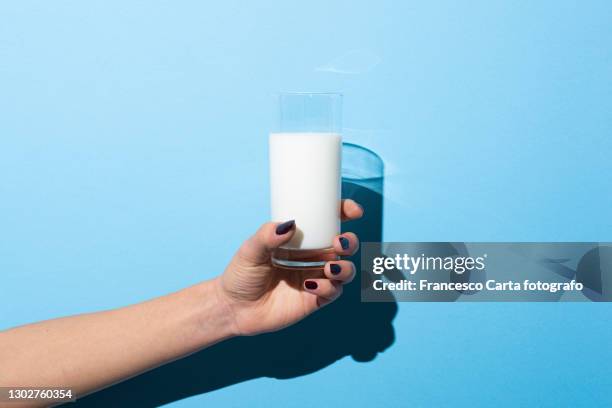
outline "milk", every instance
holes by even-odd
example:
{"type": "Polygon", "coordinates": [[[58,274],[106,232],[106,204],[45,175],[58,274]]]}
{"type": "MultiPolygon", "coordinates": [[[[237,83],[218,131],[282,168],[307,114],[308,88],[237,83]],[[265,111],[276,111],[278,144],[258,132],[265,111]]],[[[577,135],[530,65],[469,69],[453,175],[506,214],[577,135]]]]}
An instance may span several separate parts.
{"type": "Polygon", "coordinates": [[[324,133],[298,132],[294,133],[271,133],[269,139],[270,184],[271,188],[271,215],[273,222],[296,221],[296,233],[290,242],[282,247],[293,249],[319,249],[331,247],[333,239],[340,231],[340,202],[341,136],[337,133],[324,133]]]}

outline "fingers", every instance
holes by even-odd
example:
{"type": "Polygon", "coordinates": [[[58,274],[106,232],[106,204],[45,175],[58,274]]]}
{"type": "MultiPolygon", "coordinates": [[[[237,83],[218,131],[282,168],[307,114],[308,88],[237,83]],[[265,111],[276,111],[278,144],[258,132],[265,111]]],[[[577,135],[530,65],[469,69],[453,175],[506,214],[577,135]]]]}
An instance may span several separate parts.
{"type": "Polygon", "coordinates": [[[349,261],[343,260],[338,261],[329,262],[325,265],[324,272],[325,276],[330,279],[337,281],[343,284],[348,283],[352,281],[355,275],[355,268],[353,263],[349,261]]]}
{"type": "Polygon", "coordinates": [[[335,300],[342,294],[343,288],[341,283],[339,282],[327,279],[309,279],[304,282],[304,290],[315,295],[316,295],[316,302],[319,307],[323,306],[335,300]]]}
{"type": "Polygon", "coordinates": [[[342,220],[345,221],[357,219],[362,217],[364,213],[364,209],[358,203],[351,199],[344,199],[341,203],[341,208],[342,220]]]}
{"type": "MultiPolygon", "coordinates": [[[[295,232],[295,220],[290,220],[283,223],[266,223],[257,231],[258,232],[243,244],[239,252],[242,257],[254,263],[263,263],[268,261],[270,252],[274,249],[289,241],[293,236],[295,232]]],[[[351,233],[343,234],[344,239],[334,241],[335,252],[341,255],[352,255],[358,248],[358,241],[355,235],[351,233]],[[343,243],[346,247],[346,242],[350,242],[346,249],[342,247],[343,243]]],[[[352,199],[346,199],[341,202],[342,221],[353,220],[362,217],[364,212],[362,207],[352,199]]]]}
{"type": "Polygon", "coordinates": [[[260,229],[241,246],[239,253],[244,259],[256,263],[263,263],[269,261],[271,251],[276,248],[289,241],[295,233],[295,221],[291,220],[281,223],[267,223],[261,226],[260,229]]]}
{"type": "Polygon", "coordinates": [[[343,256],[349,256],[354,254],[359,248],[359,241],[357,237],[354,233],[348,232],[343,234],[339,235],[334,239],[333,244],[334,249],[338,255],[343,256]]]}
{"type": "Polygon", "coordinates": [[[341,260],[327,263],[324,269],[324,274],[327,278],[309,278],[304,281],[304,290],[314,295],[308,302],[312,302],[312,308],[321,307],[334,301],[343,293],[343,285],[352,281],[355,275],[355,270],[353,262],[341,260]]]}

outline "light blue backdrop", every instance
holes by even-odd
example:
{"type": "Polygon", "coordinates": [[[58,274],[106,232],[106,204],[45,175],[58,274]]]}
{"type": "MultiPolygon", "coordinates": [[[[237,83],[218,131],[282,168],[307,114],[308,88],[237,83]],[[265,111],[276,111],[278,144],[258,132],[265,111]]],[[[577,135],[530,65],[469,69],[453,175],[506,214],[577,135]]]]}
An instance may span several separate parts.
{"type": "MultiPolygon", "coordinates": [[[[267,138],[274,92],[281,90],[327,90],[345,92],[345,139],[365,145],[381,155],[387,167],[384,230],[385,241],[610,241],[612,223],[611,162],[612,142],[612,2],[602,1],[395,1],[346,2],[47,1],[3,1],[0,12],[0,328],[51,317],[120,306],[165,293],[219,274],[238,245],[268,216],[267,138]]],[[[404,304],[394,320],[396,342],[370,362],[361,364],[348,357],[312,374],[287,380],[261,378],[176,402],[175,406],[376,406],[385,401],[385,406],[603,406],[612,404],[612,307],[607,304],[404,304]]]]}

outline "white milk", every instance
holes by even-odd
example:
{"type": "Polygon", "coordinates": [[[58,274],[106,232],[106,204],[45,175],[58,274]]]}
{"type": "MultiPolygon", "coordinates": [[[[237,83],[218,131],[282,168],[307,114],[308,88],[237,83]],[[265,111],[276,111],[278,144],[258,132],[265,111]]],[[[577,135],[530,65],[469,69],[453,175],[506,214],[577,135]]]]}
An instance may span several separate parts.
{"type": "Polygon", "coordinates": [[[331,247],[334,236],[340,232],[340,202],[341,136],[336,133],[271,133],[269,139],[271,202],[271,216],[273,221],[280,222],[294,219],[296,223],[296,234],[284,248],[303,249],[318,249],[331,247]]]}

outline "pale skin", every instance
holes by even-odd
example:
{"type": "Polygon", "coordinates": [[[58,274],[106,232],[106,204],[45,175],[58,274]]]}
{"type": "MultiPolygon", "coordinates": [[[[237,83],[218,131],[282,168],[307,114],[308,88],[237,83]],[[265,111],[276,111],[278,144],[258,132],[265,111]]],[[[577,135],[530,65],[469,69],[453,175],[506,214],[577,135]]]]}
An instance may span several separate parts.
{"type": "MultiPolygon", "coordinates": [[[[291,224],[267,223],[245,242],[236,253],[222,275],[177,292],[141,303],[117,309],[56,319],[25,325],[0,332],[0,387],[57,387],[70,388],[80,397],[197,351],[234,336],[251,335],[278,330],[297,322],[340,296],[344,285],[355,277],[355,266],[348,260],[335,260],[327,263],[322,271],[303,270],[291,271],[274,268],[270,261],[271,252],[291,239],[295,231],[291,224]]],[[[347,256],[355,253],[360,245],[354,233],[344,233],[334,238],[333,247],[337,256],[347,256]]],[[[364,210],[352,200],[342,200],[342,220],[361,218],[364,210]]],[[[23,406],[10,402],[7,406],[23,406]]]]}

